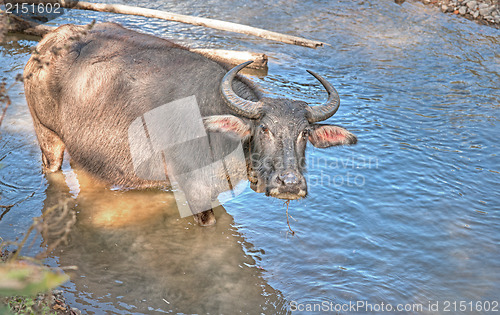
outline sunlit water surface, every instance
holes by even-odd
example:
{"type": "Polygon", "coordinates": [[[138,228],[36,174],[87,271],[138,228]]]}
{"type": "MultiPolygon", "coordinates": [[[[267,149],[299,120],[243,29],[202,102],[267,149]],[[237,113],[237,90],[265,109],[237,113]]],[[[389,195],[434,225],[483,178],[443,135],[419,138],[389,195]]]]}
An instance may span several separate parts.
{"type": "MultiPolygon", "coordinates": [[[[288,233],[284,204],[249,190],[217,210],[218,225],[204,229],[193,224],[191,218],[179,219],[172,193],[113,191],[100,186],[65,162],[63,172],[46,177],[41,172],[41,159],[21,84],[14,85],[10,93],[13,101],[1,130],[0,151],[0,204],[12,204],[35,194],[1,215],[0,236],[8,241],[21,237],[35,217],[67,197],[78,218],[67,244],[56,249],[46,262],[54,266],[77,266],[71,281],[63,286],[68,302],[89,314],[223,313],[278,314],[290,312],[290,303],[331,303],[409,304],[422,305],[424,313],[430,313],[429,301],[440,303],[439,313],[444,313],[444,301],[498,301],[500,289],[500,159],[499,155],[500,113],[500,31],[411,2],[399,6],[390,1],[169,1],[125,3],[231,21],[328,42],[332,45],[315,50],[272,42],[252,37],[144,18],[72,10],[51,24],[88,23],[92,20],[120,22],[128,27],[172,39],[191,46],[266,52],[270,58],[269,75],[251,77],[270,95],[321,103],[327,96],[305,69],[315,70],[332,82],[341,95],[341,110],[327,122],[344,126],[359,137],[357,146],[326,149],[308,148],[309,198],[290,204],[291,224],[296,236],[288,233]]],[[[13,38],[0,46],[0,69],[9,82],[22,71],[35,40],[13,38]]],[[[35,245],[31,254],[42,250],[35,245]]],[[[469,307],[464,313],[475,313],[469,307]]]]}

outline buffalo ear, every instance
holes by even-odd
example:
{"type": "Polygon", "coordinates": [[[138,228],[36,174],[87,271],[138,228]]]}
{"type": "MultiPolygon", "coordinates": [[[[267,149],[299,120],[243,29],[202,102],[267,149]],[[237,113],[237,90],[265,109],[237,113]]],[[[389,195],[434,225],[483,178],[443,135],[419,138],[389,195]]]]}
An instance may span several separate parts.
{"type": "Polygon", "coordinates": [[[242,139],[249,137],[251,133],[251,126],[238,117],[231,115],[214,115],[214,116],[203,117],[204,126],[208,132],[220,132],[232,134],[242,139]]]}
{"type": "Polygon", "coordinates": [[[346,145],[355,144],[357,140],[356,136],[345,129],[341,127],[332,125],[322,124],[311,124],[312,130],[309,135],[309,140],[315,147],[320,148],[324,148],[332,146],[341,145],[346,145]]]}

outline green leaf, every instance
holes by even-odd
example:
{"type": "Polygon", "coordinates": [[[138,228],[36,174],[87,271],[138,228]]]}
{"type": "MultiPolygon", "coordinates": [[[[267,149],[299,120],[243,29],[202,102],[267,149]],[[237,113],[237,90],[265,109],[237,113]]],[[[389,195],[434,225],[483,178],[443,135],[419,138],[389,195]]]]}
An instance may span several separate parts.
{"type": "Polygon", "coordinates": [[[0,264],[0,296],[34,296],[39,293],[45,292],[51,290],[68,281],[69,277],[61,272],[56,272],[47,267],[33,265],[17,262],[11,262],[13,263],[0,264]]]}

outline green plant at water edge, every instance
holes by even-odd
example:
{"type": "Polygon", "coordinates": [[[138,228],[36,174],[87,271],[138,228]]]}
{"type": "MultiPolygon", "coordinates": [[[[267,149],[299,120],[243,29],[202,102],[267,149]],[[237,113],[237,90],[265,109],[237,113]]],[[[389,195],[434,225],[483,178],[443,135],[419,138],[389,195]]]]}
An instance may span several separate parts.
{"type": "Polygon", "coordinates": [[[0,264],[0,296],[8,307],[0,307],[0,314],[8,314],[12,312],[15,314],[56,314],[49,308],[50,301],[39,300],[35,301],[33,297],[40,293],[49,291],[53,289],[67,281],[69,277],[63,273],[54,271],[47,267],[34,265],[17,261],[0,264]],[[10,308],[10,312],[6,311],[10,308]]]}
{"type": "MultiPolygon", "coordinates": [[[[52,301],[45,299],[36,298],[37,294],[49,292],[48,297],[52,296],[52,290],[69,280],[69,276],[60,271],[41,265],[40,260],[27,257],[23,257],[19,258],[19,254],[26,243],[30,234],[35,230],[48,237],[47,233],[54,232],[60,237],[53,246],[48,246],[48,251],[64,241],[70,229],[67,223],[62,230],[52,226],[55,218],[70,216],[69,224],[72,225],[76,219],[67,201],[65,201],[46,210],[41,217],[34,218],[34,222],[27,231],[22,241],[18,243],[4,241],[0,238],[0,304],[5,304],[9,306],[11,312],[18,314],[52,314],[50,307],[52,301]],[[17,245],[17,250],[13,253],[3,249],[10,245],[17,245]]],[[[0,314],[6,313],[0,305],[0,314]]],[[[43,252],[41,256],[47,255],[43,252]]]]}
{"type": "Polygon", "coordinates": [[[6,304],[8,304],[8,307],[0,308],[0,314],[15,314],[30,315],[34,314],[39,315],[54,315],[58,314],[55,311],[51,310],[49,306],[45,304],[39,305],[43,302],[38,300],[38,302],[31,298],[27,297],[16,297],[10,298],[6,304]]]}
{"type": "Polygon", "coordinates": [[[63,273],[54,271],[47,267],[28,264],[21,262],[10,262],[1,264],[0,265],[0,296],[34,296],[39,293],[45,292],[49,290],[53,289],[67,281],[69,277],[63,273]]]}

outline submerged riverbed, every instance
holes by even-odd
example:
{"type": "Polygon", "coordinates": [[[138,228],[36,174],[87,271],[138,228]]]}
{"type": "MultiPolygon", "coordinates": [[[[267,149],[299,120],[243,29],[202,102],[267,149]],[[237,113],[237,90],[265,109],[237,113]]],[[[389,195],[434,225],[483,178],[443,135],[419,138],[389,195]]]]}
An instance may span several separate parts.
{"type": "MultiPolygon", "coordinates": [[[[74,10],[50,23],[57,25],[66,23],[87,24],[93,20],[118,22],[130,28],[179,41],[188,46],[244,50],[266,53],[270,58],[268,75],[250,77],[271,96],[293,98],[319,104],[327,98],[324,91],[306,69],[314,70],[333,83],[341,96],[341,108],[328,122],[341,125],[358,136],[357,146],[307,150],[309,193],[308,199],[290,203],[291,224],[296,236],[288,234],[284,202],[260,195],[247,188],[244,193],[216,210],[217,226],[200,229],[191,218],[180,219],[172,193],[116,191],[98,185],[66,161],[61,174],[42,175],[40,154],[21,85],[17,83],[10,93],[13,103],[1,128],[0,153],[0,204],[11,204],[36,194],[1,215],[0,236],[7,241],[22,237],[32,220],[54,204],[66,201],[77,216],[67,244],[59,247],[46,261],[53,266],[78,266],[63,289],[68,303],[88,314],[141,314],[174,313],[225,314],[244,313],[285,314],[297,308],[305,311],[316,304],[340,306],[361,301],[367,304],[411,307],[406,311],[433,314],[446,313],[446,303],[467,301],[466,314],[477,313],[477,306],[500,299],[500,163],[498,137],[500,133],[500,31],[411,2],[400,6],[391,1],[262,1],[252,2],[188,1],[132,2],[123,3],[236,22],[328,42],[332,45],[314,50],[267,41],[253,37],[151,19],[74,10]]],[[[11,81],[21,72],[36,42],[27,38],[11,38],[0,46],[0,73],[11,81]]],[[[41,252],[40,239],[25,254],[41,252]]]]}

